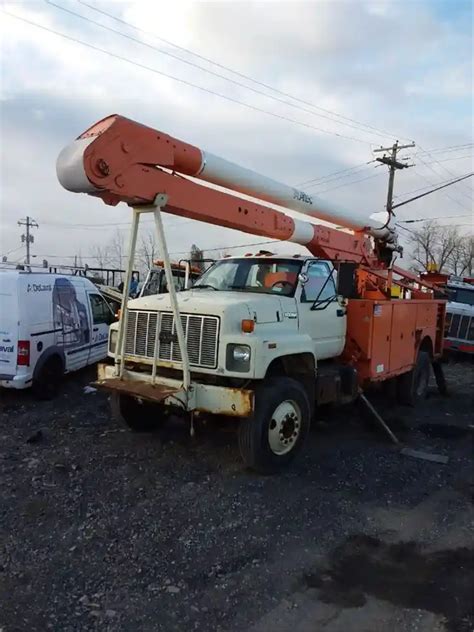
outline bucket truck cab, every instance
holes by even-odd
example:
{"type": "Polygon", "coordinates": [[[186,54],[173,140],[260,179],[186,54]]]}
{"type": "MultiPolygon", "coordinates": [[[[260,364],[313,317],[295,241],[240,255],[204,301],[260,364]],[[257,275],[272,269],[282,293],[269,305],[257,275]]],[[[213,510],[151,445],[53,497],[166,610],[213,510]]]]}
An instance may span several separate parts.
{"type": "MultiPolygon", "coordinates": [[[[273,469],[292,458],[303,442],[317,400],[330,401],[341,397],[340,374],[332,361],[340,356],[345,345],[346,325],[345,299],[337,296],[335,273],[332,263],[311,257],[293,256],[258,255],[243,257],[230,257],[217,262],[188,290],[183,290],[177,295],[186,341],[192,380],[189,399],[182,389],[182,362],[169,294],[146,296],[129,302],[126,317],[122,379],[115,382],[114,409],[133,429],[149,429],[157,426],[172,412],[185,410],[197,415],[209,413],[241,418],[240,445],[244,460],[258,469],[273,469]],[[254,434],[261,431],[258,419],[265,420],[270,413],[274,425],[258,444],[254,434]],[[327,363],[333,369],[331,382],[317,377],[324,376],[327,363]],[[154,368],[152,360],[156,352],[157,361],[154,368]]],[[[110,327],[109,356],[115,359],[119,328],[117,322],[110,327]]],[[[101,365],[99,380],[113,386],[114,366],[101,365]]],[[[357,389],[354,379],[346,391],[349,395],[357,389]]]]}

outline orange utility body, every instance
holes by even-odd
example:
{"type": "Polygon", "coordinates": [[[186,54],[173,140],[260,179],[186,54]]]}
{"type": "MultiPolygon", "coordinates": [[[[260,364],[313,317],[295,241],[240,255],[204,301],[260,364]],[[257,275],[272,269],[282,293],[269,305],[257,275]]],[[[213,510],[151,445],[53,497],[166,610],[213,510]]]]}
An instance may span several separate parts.
{"type": "MultiPolygon", "coordinates": [[[[106,204],[113,205],[124,202],[131,206],[152,205],[158,194],[165,194],[169,200],[162,210],[180,216],[245,232],[251,234],[284,241],[291,239],[297,229],[297,220],[273,208],[206,185],[183,176],[198,178],[203,167],[201,149],[119,115],[112,115],[96,124],[78,138],[91,140],[83,153],[83,169],[90,187],[87,191],[90,195],[101,197],[106,204]]],[[[346,344],[341,360],[357,368],[360,384],[384,380],[412,369],[420,348],[429,352],[434,359],[442,354],[445,313],[445,301],[433,299],[433,285],[417,275],[393,266],[383,253],[383,245],[368,234],[369,230],[355,230],[348,221],[343,231],[312,223],[312,237],[304,243],[315,257],[332,261],[336,268],[342,261],[356,264],[356,298],[348,299],[346,344]],[[392,284],[400,286],[400,298],[391,298],[392,284]]],[[[240,193],[256,196],[242,187],[240,193]]],[[[325,214],[320,218],[337,223],[325,214]]]]}
{"type": "MultiPolygon", "coordinates": [[[[179,262],[170,262],[171,268],[174,270],[186,270],[186,265],[179,262]]],[[[190,273],[199,274],[202,272],[199,267],[195,266],[190,266],[189,269],[190,273]]],[[[152,264],[156,267],[163,268],[164,266],[164,260],[154,260],[152,264]]]]}

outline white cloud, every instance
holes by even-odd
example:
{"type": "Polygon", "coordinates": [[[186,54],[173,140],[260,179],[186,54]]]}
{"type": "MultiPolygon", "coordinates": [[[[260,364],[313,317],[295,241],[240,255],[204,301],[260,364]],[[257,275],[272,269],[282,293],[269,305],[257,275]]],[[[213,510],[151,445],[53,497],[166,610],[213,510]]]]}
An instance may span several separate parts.
{"type": "MultiPolygon", "coordinates": [[[[16,221],[28,211],[41,223],[36,246],[46,253],[62,254],[87,251],[91,244],[109,239],[114,229],[93,232],[53,228],[48,222],[90,223],[128,221],[127,208],[110,209],[96,200],[63,192],[55,178],[55,159],[62,146],[103,116],[116,111],[291,184],[371,160],[371,147],[394,140],[325,119],[251,92],[106,31],[38,2],[4,3],[6,10],[143,64],[260,108],[327,130],[364,139],[368,144],[351,142],[248,109],[84,47],[8,17],[2,19],[0,29],[3,62],[2,80],[1,249],[19,239],[16,221]]],[[[304,100],[402,136],[418,139],[425,148],[469,142],[473,116],[469,107],[471,34],[468,27],[433,13],[429,2],[212,2],[147,3],[136,1],[97,5],[146,30],[273,85],[304,100]]],[[[386,178],[381,176],[343,188],[334,188],[323,196],[349,207],[379,210],[385,202],[386,178]]],[[[207,248],[249,239],[215,227],[187,224],[169,231],[170,251],[186,250],[193,241],[207,248]]],[[[73,2],[58,0],[59,4],[191,61],[260,90],[267,90],[149,37],[127,29],[73,2]]],[[[401,216],[451,213],[460,207],[440,193],[405,208],[401,216]]],[[[396,191],[413,189],[425,184],[412,169],[397,174],[396,191]]],[[[372,174],[368,171],[321,187],[322,191],[372,174]]],[[[420,164],[416,169],[436,181],[437,177],[420,164]]],[[[452,196],[464,204],[470,203],[453,189],[452,196]]],[[[447,163],[458,174],[463,165],[447,163]]],[[[439,180],[446,176],[446,170],[438,166],[439,180]]]]}

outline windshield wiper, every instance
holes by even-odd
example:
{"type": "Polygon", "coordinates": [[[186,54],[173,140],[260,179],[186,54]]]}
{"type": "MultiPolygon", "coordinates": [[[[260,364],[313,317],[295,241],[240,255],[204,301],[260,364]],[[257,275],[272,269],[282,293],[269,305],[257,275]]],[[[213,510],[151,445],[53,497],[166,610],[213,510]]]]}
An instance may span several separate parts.
{"type": "Polygon", "coordinates": [[[218,288],[215,287],[209,284],[198,284],[200,285],[195,285],[191,288],[189,289],[214,289],[212,290],[218,291],[218,288]]]}

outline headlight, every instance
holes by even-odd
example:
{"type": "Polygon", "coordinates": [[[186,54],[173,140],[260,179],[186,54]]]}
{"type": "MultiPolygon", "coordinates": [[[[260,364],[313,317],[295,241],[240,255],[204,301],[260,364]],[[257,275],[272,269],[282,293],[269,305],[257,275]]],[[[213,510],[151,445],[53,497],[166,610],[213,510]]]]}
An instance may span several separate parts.
{"type": "Polygon", "coordinates": [[[111,354],[115,354],[117,344],[118,336],[118,330],[114,329],[110,329],[109,332],[109,351],[111,354]]]}
{"type": "Polygon", "coordinates": [[[243,372],[248,372],[250,366],[251,350],[249,346],[245,345],[230,344],[227,346],[226,361],[226,367],[228,371],[243,372]]]}
{"type": "Polygon", "coordinates": [[[232,352],[233,358],[235,362],[239,362],[244,363],[249,362],[250,358],[250,347],[243,345],[234,346],[232,352]]]}

